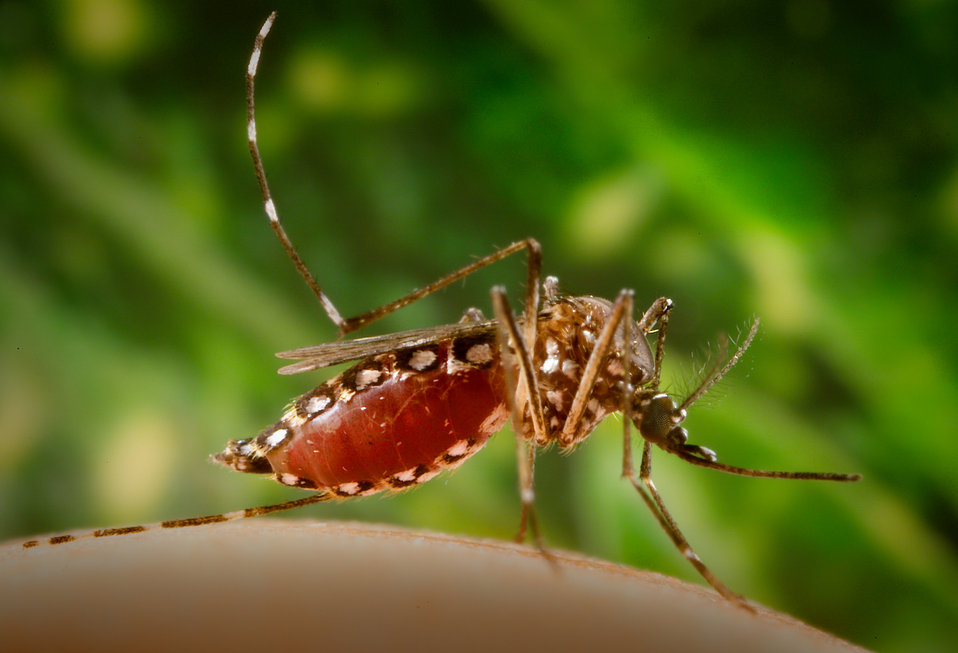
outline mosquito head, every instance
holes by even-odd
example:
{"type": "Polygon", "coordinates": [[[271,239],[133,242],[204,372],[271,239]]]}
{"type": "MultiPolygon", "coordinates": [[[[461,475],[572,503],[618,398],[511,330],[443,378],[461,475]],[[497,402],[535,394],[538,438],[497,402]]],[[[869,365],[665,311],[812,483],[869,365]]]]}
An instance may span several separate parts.
{"type": "Polygon", "coordinates": [[[644,439],[667,451],[675,452],[682,451],[711,462],[717,460],[716,454],[707,448],[688,444],[688,431],[681,425],[687,417],[686,407],[677,405],[668,394],[645,390],[637,394],[633,414],[633,421],[644,439]]]}
{"type": "Polygon", "coordinates": [[[668,451],[686,453],[709,462],[715,462],[717,458],[714,452],[704,447],[687,444],[688,433],[681,425],[686,418],[688,408],[701,397],[735,365],[752,342],[760,321],[756,318],[746,338],[731,357],[722,364],[727,348],[727,338],[723,343],[721,355],[717,357],[716,365],[707,373],[697,388],[679,405],[667,394],[659,392],[655,388],[638,389],[633,402],[633,421],[644,439],[668,451]]]}

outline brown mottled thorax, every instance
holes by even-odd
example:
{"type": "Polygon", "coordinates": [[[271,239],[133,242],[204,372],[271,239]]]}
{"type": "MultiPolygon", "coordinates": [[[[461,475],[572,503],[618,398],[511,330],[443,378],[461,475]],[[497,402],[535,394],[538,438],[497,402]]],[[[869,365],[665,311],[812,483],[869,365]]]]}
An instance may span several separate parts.
{"type": "MultiPolygon", "coordinates": [[[[619,383],[623,381],[623,352],[621,347],[613,347],[599,368],[599,373],[588,399],[582,421],[573,438],[567,441],[559,438],[586,366],[596,342],[612,311],[612,302],[590,296],[563,296],[548,301],[540,313],[533,362],[541,396],[547,433],[545,438],[537,438],[537,445],[547,445],[557,441],[562,450],[569,450],[589,435],[604,417],[621,409],[622,395],[619,383]]],[[[637,327],[633,325],[630,373],[632,386],[639,387],[651,378],[654,360],[647,342],[637,327]]],[[[522,419],[523,434],[530,439],[534,434],[531,418],[527,407],[522,419]]]]}

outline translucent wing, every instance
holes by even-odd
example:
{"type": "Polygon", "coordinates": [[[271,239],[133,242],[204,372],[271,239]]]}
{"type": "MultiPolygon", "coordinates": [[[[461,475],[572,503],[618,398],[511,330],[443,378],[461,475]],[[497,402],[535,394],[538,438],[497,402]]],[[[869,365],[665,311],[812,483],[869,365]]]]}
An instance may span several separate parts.
{"type": "Polygon", "coordinates": [[[495,332],[496,326],[495,319],[479,322],[466,322],[381,335],[334,342],[276,353],[276,357],[300,361],[283,367],[278,370],[279,374],[290,375],[399,350],[417,347],[452,338],[472,336],[495,332]]]}

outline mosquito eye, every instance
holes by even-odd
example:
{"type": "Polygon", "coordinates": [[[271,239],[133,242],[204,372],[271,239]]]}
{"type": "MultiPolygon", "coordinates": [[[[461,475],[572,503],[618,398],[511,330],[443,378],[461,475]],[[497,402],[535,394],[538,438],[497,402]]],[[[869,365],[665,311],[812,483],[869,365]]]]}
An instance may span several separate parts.
{"type": "Polygon", "coordinates": [[[641,420],[638,425],[643,437],[654,442],[661,443],[668,440],[670,432],[674,427],[672,420],[672,415],[675,410],[675,404],[667,394],[658,394],[651,398],[641,411],[641,420]]]}

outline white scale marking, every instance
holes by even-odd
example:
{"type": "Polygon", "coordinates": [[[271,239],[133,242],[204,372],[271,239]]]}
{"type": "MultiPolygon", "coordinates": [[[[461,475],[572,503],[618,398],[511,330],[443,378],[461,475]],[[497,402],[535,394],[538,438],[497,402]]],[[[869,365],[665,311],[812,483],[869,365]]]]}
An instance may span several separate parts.
{"type": "Polygon", "coordinates": [[[309,399],[306,404],[306,410],[310,415],[314,415],[327,408],[331,402],[330,396],[322,395],[316,395],[309,399]]]}
{"type": "Polygon", "coordinates": [[[446,455],[453,457],[459,457],[465,455],[469,449],[469,445],[467,440],[460,440],[453,445],[447,450],[446,455]]]}
{"type": "Polygon", "coordinates": [[[265,210],[271,222],[276,223],[279,221],[275,206],[273,202],[272,198],[265,201],[265,210]]]}
{"type": "Polygon", "coordinates": [[[364,369],[359,372],[356,377],[356,389],[361,390],[369,385],[378,381],[382,374],[382,370],[368,369],[364,369]]]}
{"type": "Polygon", "coordinates": [[[277,430],[270,435],[265,439],[266,444],[272,448],[277,446],[283,442],[288,435],[289,431],[285,427],[277,430]]]}
{"type": "Polygon", "coordinates": [[[558,370],[559,366],[559,360],[557,356],[549,356],[546,360],[542,365],[540,369],[543,374],[551,374],[558,370]]]}
{"type": "Polygon", "coordinates": [[[357,494],[359,491],[359,484],[355,482],[347,482],[339,485],[337,489],[343,494],[352,495],[350,496],[357,494]]]}
{"type": "Polygon", "coordinates": [[[416,473],[416,468],[412,468],[393,475],[393,478],[401,482],[408,483],[416,480],[415,471],[416,473]]]}
{"type": "Polygon", "coordinates": [[[473,345],[467,352],[465,357],[467,361],[473,364],[482,364],[490,362],[492,359],[492,347],[488,344],[480,344],[478,345],[473,345]]]}
{"type": "Polygon", "coordinates": [[[427,349],[422,349],[413,353],[409,360],[409,364],[411,368],[417,371],[421,371],[431,365],[436,360],[437,356],[434,351],[427,349]]]}
{"type": "Polygon", "coordinates": [[[554,339],[550,337],[545,341],[545,350],[548,355],[540,369],[543,374],[551,374],[559,369],[560,364],[559,357],[560,348],[558,342],[554,339]]]}

